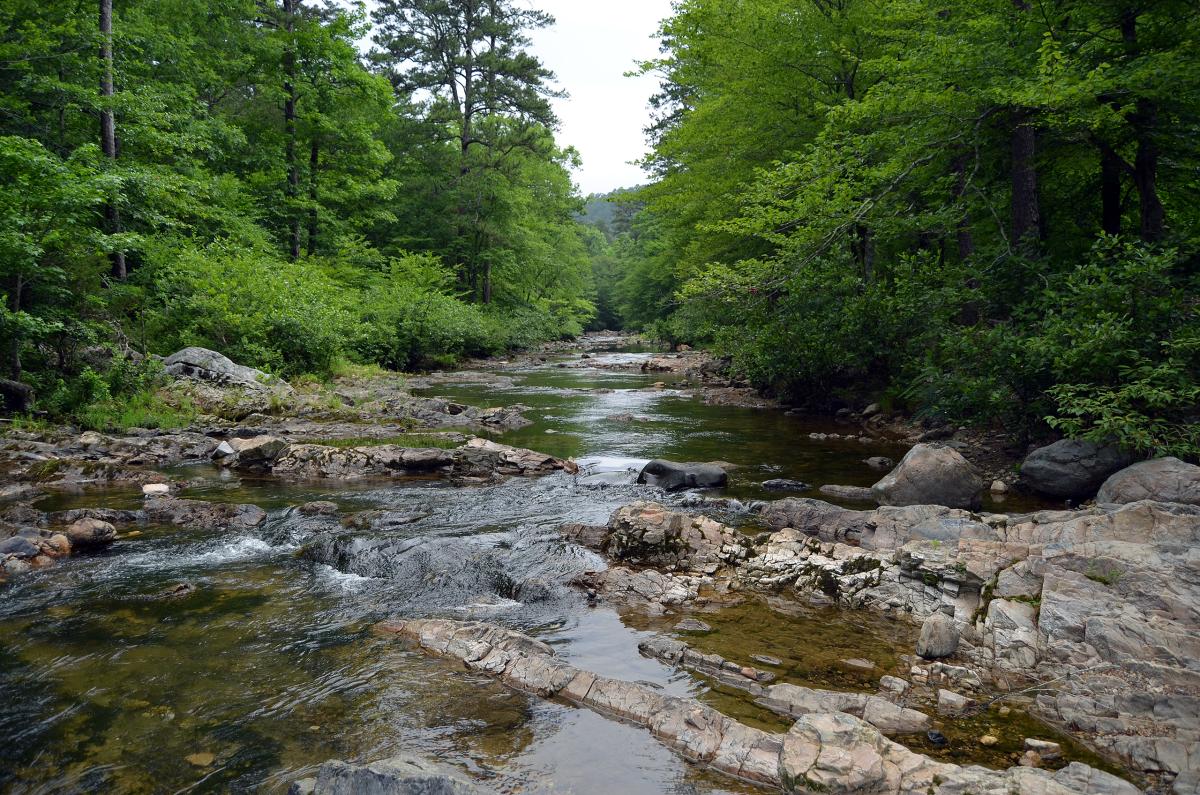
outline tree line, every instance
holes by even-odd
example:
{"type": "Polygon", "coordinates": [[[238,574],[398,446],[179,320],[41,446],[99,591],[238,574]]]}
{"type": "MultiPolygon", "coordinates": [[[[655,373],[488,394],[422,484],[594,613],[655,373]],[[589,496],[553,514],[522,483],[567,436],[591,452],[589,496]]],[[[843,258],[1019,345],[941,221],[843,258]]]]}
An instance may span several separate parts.
{"type": "Polygon", "coordinates": [[[167,353],[185,345],[202,345],[279,374],[327,373],[341,361],[370,363],[398,369],[435,365],[578,333],[595,315],[588,229],[575,219],[582,206],[568,171],[579,155],[555,142],[554,75],[529,52],[530,35],[553,19],[512,0],[384,0],[371,7],[305,0],[13,0],[0,6],[0,332],[6,379],[34,387],[39,408],[63,415],[127,388],[128,372],[111,366],[114,353],[167,353]]]}
{"type": "Polygon", "coordinates": [[[997,424],[1026,439],[1052,430],[1114,441],[1145,451],[1200,455],[1200,301],[1200,15],[1188,0],[681,0],[661,27],[662,57],[642,67],[662,77],[646,164],[653,180],[629,199],[634,220],[613,244],[626,251],[600,291],[641,298],[624,304],[622,317],[676,340],[708,342],[729,358],[734,372],[793,402],[826,409],[878,401],[936,419],[997,424]]]}

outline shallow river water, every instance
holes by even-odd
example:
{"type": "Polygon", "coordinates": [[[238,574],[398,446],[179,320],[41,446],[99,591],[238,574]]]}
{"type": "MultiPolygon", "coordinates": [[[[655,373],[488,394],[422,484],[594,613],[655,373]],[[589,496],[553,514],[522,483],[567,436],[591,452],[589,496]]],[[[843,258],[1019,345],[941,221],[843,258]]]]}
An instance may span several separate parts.
{"type": "MultiPolygon", "coordinates": [[[[462,488],[435,481],[302,485],[224,477],[208,466],[186,471],[198,483],[183,496],[258,504],[270,511],[268,522],[252,531],[217,532],[151,527],[126,535],[103,554],[80,556],[0,590],[0,790],[19,792],[279,792],[329,758],[371,761],[404,751],[439,758],[502,793],[712,793],[756,790],[690,766],[637,728],[561,703],[524,695],[446,661],[428,658],[372,631],[378,621],[399,616],[435,615],[493,620],[537,634],[578,666],[697,697],[746,722],[779,730],[787,727],[741,694],[637,654],[638,641],[653,632],[670,632],[681,616],[651,617],[588,604],[580,593],[561,584],[574,574],[604,565],[594,554],[562,542],[555,530],[562,521],[604,523],[615,508],[641,498],[682,501],[631,483],[627,471],[650,457],[732,463],[729,497],[762,498],[760,480],[783,477],[821,484],[869,485],[879,476],[861,462],[870,455],[898,456],[903,450],[885,445],[810,440],[809,432],[837,430],[772,411],[704,405],[657,374],[557,366],[564,356],[482,383],[443,384],[424,391],[478,405],[526,404],[534,425],[502,436],[505,442],[580,460],[586,473],[462,488]],[[373,508],[384,512],[371,530],[345,529],[335,518],[302,516],[294,507],[315,499],[333,500],[344,514],[373,508]],[[181,581],[199,586],[189,596],[166,600],[153,598],[181,581]]],[[[716,631],[689,641],[742,662],[755,653],[779,656],[781,681],[874,691],[880,673],[902,672],[898,656],[912,649],[914,627],[878,616],[752,600],[702,616],[716,631]],[[878,668],[869,678],[847,672],[838,660],[869,658],[878,668]]],[[[945,728],[952,741],[943,758],[1005,764],[1028,729],[1016,713],[1005,721],[945,728]],[[1003,743],[983,757],[967,739],[985,730],[1000,734],[1003,743]]],[[[135,505],[139,495],[118,491],[52,498],[41,507],[135,505]]],[[[591,365],[640,360],[642,352],[614,351],[596,356],[591,365]]]]}

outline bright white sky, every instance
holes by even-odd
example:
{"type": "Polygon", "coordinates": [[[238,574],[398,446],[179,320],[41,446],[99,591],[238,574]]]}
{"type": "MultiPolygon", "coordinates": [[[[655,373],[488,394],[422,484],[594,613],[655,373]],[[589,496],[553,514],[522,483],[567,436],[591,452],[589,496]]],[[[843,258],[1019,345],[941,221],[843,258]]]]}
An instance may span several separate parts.
{"type": "Polygon", "coordinates": [[[650,119],[648,99],[658,88],[655,76],[625,77],[638,61],[658,57],[658,41],[654,36],[660,20],[670,15],[670,0],[524,0],[527,4],[553,14],[558,23],[551,28],[535,32],[532,52],[557,74],[558,86],[571,94],[568,99],[555,101],[555,110],[562,123],[558,138],[560,144],[573,146],[582,154],[583,166],[574,176],[584,195],[639,185],[647,178],[633,162],[646,154],[644,130],[650,119]]]}

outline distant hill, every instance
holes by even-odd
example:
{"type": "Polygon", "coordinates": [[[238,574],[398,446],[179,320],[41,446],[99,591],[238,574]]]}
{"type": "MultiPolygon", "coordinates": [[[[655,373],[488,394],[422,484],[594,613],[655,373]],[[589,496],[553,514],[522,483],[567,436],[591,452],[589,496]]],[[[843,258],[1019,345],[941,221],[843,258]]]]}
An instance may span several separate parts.
{"type": "Polygon", "coordinates": [[[610,227],[617,213],[617,206],[612,199],[623,194],[631,193],[639,188],[632,187],[630,188],[620,188],[604,194],[591,194],[587,198],[583,213],[576,218],[585,224],[610,227]]]}

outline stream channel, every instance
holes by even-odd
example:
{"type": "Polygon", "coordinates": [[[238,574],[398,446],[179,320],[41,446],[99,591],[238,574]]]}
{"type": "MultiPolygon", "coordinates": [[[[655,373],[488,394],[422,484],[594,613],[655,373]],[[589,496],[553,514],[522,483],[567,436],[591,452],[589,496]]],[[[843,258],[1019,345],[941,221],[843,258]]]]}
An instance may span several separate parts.
{"type": "MultiPolygon", "coordinates": [[[[219,532],[148,526],[100,554],[79,556],[0,590],[0,790],[16,792],[280,792],[330,758],[369,761],[404,753],[437,757],[500,792],[707,793],[759,791],[687,764],[638,727],[508,689],[495,680],[410,649],[372,630],[384,618],[431,615],[499,622],[542,638],[576,666],[699,699],[752,725],[786,731],[787,725],[741,692],[638,655],[637,642],[655,632],[673,633],[698,647],[746,663],[750,654],[774,655],[778,680],[835,689],[874,691],[882,673],[905,673],[917,628],[879,615],[753,598],[699,616],[715,631],[693,635],[672,629],[685,614],[658,616],[589,603],[581,592],[565,584],[573,575],[605,565],[596,554],[564,542],[555,530],[562,522],[604,523],[616,508],[642,498],[680,506],[692,499],[633,484],[634,472],[647,458],[729,462],[732,482],[721,496],[745,500],[771,498],[758,485],[769,478],[793,478],[813,484],[869,485],[880,476],[862,462],[875,454],[898,458],[905,450],[889,444],[810,439],[810,433],[840,429],[771,410],[706,405],[670,377],[637,370],[649,352],[615,348],[582,362],[579,351],[442,380],[419,392],[482,406],[525,404],[533,425],[502,435],[504,443],[577,459],[584,471],[475,487],[425,480],[364,484],[297,484],[232,477],[208,466],[189,468],[187,498],[255,503],[269,511],[269,521],[255,530],[219,532]],[[302,515],[296,507],[311,500],[333,500],[344,514],[373,509],[384,512],[371,531],[343,527],[336,517],[302,515]],[[183,581],[198,586],[182,599],[153,598],[183,581]],[[839,662],[862,657],[877,665],[871,674],[854,673],[839,662]]],[[[1058,736],[1016,711],[940,726],[951,741],[938,758],[1007,767],[1026,736],[1058,736]],[[1002,738],[999,746],[983,749],[973,739],[989,732],[1002,738]]],[[[135,491],[90,491],[47,498],[38,507],[137,507],[135,491]]],[[[717,517],[737,524],[753,520],[736,505],[717,517]]]]}

